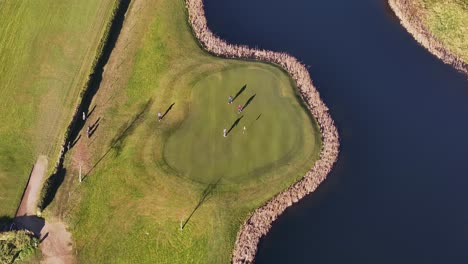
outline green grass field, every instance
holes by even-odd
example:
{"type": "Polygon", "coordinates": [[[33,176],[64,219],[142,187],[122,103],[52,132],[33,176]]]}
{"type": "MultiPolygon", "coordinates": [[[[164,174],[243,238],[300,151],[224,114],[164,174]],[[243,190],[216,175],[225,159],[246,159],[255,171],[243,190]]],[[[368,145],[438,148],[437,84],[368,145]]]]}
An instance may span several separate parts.
{"type": "Polygon", "coordinates": [[[91,162],[85,166],[86,179],[79,185],[76,179],[78,170],[73,161],[85,155],[79,152],[80,147],[72,148],[72,157],[67,160],[68,180],[59,192],[59,198],[51,204],[48,214],[66,214],[73,232],[79,263],[229,263],[236,235],[241,224],[253,210],[299,179],[313,166],[319,155],[321,144],[318,127],[301,103],[293,83],[286,73],[275,66],[263,63],[221,59],[209,55],[199,47],[190,30],[183,0],[134,1],[127,16],[127,26],[132,24],[131,41],[118,43],[126,48],[114,53],[107,68],[113,72],[106,75],[92,105],[97,105],[92,122],[101,117],[100,125],[91,139],[82,138],[79,144],[86,146],[91,162]],[[245,90],[229,105],[227,96],[234,95],[246,84],[245,90]],[[244,104],[255,95],[242,113],[238,114],[235,109],[238,104],[244,104]],[[223,128],[229,129],[240,116],[240,121],[230,132],[227,137],[223,137],[223,128]],[[158,123],[157,112],[164,112],[174,104],[162,121],[158,123]],[[129,67],[113,67],[126,63],[133,60],[129,67]],[[62,206],[70,197],[68,210],[62,206]],[[126,74],[130,74],[126,81],[118,81],[126,74]]]}
{"type": "Polygon", "coordinates": [[[0,215],[14,215],[33,164],[39,154],[46,154],[52,161],[50,171],[60,150],[60,145],[78,100],[78,96],[88,77],[105,26],[110,18],[114,1],[110,0],[95,1],[89,0],[54,1],[50,0],[23,0],[21,1],[0,1],[0,137],[0,215]]]}
{"type": "Polygon", "coordinates": [[[216,72],[196,82],[192,87],[189,111],[187,117],[175,131],[171,133],[164,147],[163,156],[169,167],[173,169],[175,174],[200,183],[210,183],[219,178],[224,183],[242,183],[250,179],[269,175],[271,171],[279,170],[290,163],[296,156],[309,155],[313,148],[304,149],[303,145],[307,139],[307,131],[313,131],[313,128],[291,92],[290,82],[286,79],[277,76],[283,75],[280,71],[264,66],[256,65],[239,67],[216,72]],[[246,89],[229,105],[227,99],[229,95],[234,96],[242,87],[246,89]],[[237,105],[247,105],[240,114],[236,109],[237,105]],[[223,129],[230,131],[227,137],[223,138],[223,129]]]}
{"type": "Polygon", "coordinates": [[[424,20],[431,32],[452,52],[458,55],[463,59],[465,63],[468,63],[468,0],[417,0],[416,4],[419,6],[422,12],[424,20]]]}

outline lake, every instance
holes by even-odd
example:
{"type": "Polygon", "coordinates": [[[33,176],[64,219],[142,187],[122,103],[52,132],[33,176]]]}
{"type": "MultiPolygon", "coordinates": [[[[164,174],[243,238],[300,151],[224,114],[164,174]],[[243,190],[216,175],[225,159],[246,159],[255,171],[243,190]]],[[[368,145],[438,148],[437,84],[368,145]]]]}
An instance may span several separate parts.
{"type": "Polygon", "coordinates": [[[329,1],[307,0],[204,0],[208,23],[213,32],[229,42],[277,51],[286,51],[308,65],[313,80],[336,122],[341,138],[341,153],[335,168],[318,190],[287,210],[274,224],[269,234],[261,241],[256,263],[468,263],[468,82],[465,77],[429,53],[414,40],[399,23],[384,0],[341,0],[329,1]]]}

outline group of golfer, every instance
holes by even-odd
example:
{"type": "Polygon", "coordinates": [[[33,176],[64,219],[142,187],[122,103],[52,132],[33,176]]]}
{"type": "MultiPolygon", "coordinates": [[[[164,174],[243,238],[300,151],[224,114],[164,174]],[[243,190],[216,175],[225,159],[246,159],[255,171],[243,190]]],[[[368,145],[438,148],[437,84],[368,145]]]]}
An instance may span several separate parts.
{"type": "MultiPolygon", "coordinates": [[[[243,111],[244,107],[245,106],[239,105],[237,107],[238,114],[239,114],[243,111]]],[[[160,122],[162,120],[163,116],[164,115],[160,112],[157,113],[158,118],[158,122],[160,122]]],[[[231,96],[229,96],[228,99],[228,104],[232,104],[234,100],[235,99],[231,96]]],[[[225,127],[223,130],[223,136],[226,137],[227,137],[228,130],[225,127]]],[[[246,129],[245,125],[243,128],[243,133],[245,133],[246,129]]]]}

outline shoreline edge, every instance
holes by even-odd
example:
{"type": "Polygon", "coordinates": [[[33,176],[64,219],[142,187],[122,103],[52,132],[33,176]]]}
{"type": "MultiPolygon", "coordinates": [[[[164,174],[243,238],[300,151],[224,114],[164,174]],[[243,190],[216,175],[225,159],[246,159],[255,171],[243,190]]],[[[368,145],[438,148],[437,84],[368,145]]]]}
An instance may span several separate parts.
{"type": "Polygon", "coordinates": [[[411,12],[410,0],[387,0],[390,7],[399,20],[401,25],[406,29],[415,40],[431,53],[441,60],[446,64],[450,65],[465,75],[465,77],[468,76],[468,64],[464,62],[461,58],[450,51],[426,28],[418,16],[418,15],[411,12]]]}
{"type": "Polygon", "coordinates": [[[319,158],[303,178],[275,196],[262,206],[256,209],[242,225],[237,235],[231,261],[233,263],[254,263],[260,239],[268,233],[273,222],[289,207],[315,190],[331,171],[338,157],[339,151],[339,139],[338,132],[325,104],[313,84],[309,73],[305,66],[292,56],[286,53],[254,49],[246,46],[229,44],[213,34],[207,25],[203,4],[203,0],[185,0],[190,25],[201,46],[210,53],[220,57],[243,59],[252,59],[272,63],[284,69],[294,81],[310,112],[317,121],[321,132],[322,146],[319,158]]]}

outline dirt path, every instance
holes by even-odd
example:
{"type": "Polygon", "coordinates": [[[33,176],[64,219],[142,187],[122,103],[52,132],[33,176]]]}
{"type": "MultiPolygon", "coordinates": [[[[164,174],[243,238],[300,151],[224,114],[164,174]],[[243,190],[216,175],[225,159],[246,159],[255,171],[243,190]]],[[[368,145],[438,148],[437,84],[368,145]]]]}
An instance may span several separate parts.
{"type": "Polygon", "coordinates": [[[67,230],[65,224],[58,220],[53,220],[45,223],[45,225],[41,232],[41,238],[43,240],[40,246],[41,251],[44,259],[40,263],[55,264],[65,264],[74,263],[74,258],[72,248],[73,243],[72,242],[71,234],[67,230]]]}
{"type": "Polygon", "coordinates": [[[30,215],[36,215],[37,204],[39,197],[46,169],[47,169],[48,161],[46,156],[41,155],[38,158],[34,166],[29,179],[28,184],[24,193],[19,207],[16,213],[16,217],[30,215]]]}
{"type": "Polygon", "coordinates": [[[71,234],[67,231],[65,226],[60,220],[50,219],[46,222],[41,218],[36,216],[36,212],[40,194],[42,188],[47,167],[48,161],[46,156],[41,155],[38,158],[34,166],[29,179],[28,184],[24,193],[14,221],[21,226],[33,232],[40,238],[42,242],[40,246],[44,259],[41,263],[62,264],[69,263],[73,263],[72,245],[71,234]]]}

